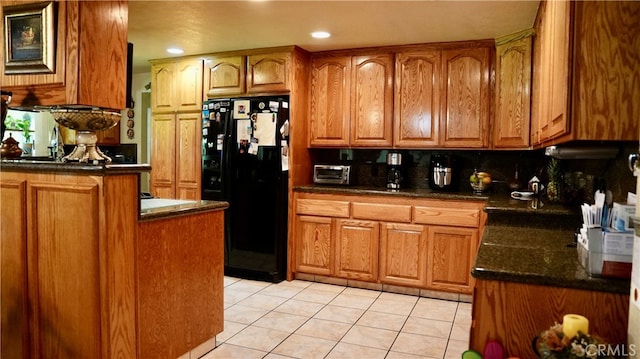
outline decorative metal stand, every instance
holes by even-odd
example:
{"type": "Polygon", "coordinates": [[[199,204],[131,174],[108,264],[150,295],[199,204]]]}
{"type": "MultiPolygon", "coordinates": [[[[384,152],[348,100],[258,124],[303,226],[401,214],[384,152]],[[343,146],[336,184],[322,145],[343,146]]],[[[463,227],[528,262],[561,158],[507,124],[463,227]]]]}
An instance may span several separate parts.
{"type": "Polygon", "coordinates": [[[95,131],[107,130],[115,126],[121,120],[121,116],[120,112],[90,109],[77,109],[57,108],[51,110],[55,121],[61,125],[76,131],[76,146],[72,152],[62,158],[62,162],[75,161],[86,163],[104,162],[108,164],[112,163],[112,159],[104,154],[96,145],[97,139],[95,131]]]}

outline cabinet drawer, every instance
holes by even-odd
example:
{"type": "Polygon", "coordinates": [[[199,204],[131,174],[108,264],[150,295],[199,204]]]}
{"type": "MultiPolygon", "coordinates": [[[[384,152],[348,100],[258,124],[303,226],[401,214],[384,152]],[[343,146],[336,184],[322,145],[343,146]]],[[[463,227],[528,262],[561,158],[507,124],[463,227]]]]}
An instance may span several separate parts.
{"type": "Polygon", "coordinates": [[[349,201],[334,201],[310,199],[298,199],[296,202],[296,213],[301,214],[321,216],[327,216],[345,218],[349,217],[349,201]]]}
{"type": "Polygon", "coordinates": [[[415,223],[426,224],[446,225],[450,226],[479,227],[479,209],[458,209],[435,207],[431,207],[415,206],[413,216],[415,223]]]}
{"type": "Polygon", "coordinates": [[[352,205],[352,214],[354,219],[366,219],[395,222],[411,222],[411,205],[388,205],[376,203],[362,203],[354,202],[352,205]]]}

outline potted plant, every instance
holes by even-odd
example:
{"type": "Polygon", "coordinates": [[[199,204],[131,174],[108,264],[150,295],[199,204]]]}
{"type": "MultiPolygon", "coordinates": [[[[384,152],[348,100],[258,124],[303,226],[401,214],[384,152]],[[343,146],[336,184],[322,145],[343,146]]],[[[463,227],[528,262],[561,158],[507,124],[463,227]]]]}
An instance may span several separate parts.
{"type": "Polygon", "coordinates": [[[27,112],[22,119],[17,119],[11,116],[12,115],[7,115],[5,122],[8,130],[17,130],[21,131],[24,139],[24,141],[21,146],[25,154],[30,155],[32,154],[33,145],[31,141],[31,117],[27,112]]]}

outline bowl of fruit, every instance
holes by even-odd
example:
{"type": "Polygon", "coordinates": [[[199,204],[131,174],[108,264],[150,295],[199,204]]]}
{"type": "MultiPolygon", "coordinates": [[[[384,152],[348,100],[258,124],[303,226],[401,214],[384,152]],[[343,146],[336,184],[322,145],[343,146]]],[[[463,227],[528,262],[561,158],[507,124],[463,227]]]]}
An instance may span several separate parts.
{"type": "Polygon", "coordinates": [[[487,172],[479,171],[476,170],[470,177],[470,184],[472,188],[474,193],[480,194],[485,193],[489,190],[490,186],[491,186],[492,180],[491,174],[487,172]]]}

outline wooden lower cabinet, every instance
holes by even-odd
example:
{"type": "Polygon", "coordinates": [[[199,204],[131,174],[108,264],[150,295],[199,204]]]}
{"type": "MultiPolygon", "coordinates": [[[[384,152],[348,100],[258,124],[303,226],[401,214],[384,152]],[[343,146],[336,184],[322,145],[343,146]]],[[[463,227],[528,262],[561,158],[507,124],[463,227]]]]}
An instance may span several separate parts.
{"type": "Polygon", "coordinates": [[[292,253],[290,271],[348,279],[468,294],[472,293],[473,280],[470,274],[484,220],[481,202],[397,198],[373,196],[343,196],[324,194],[294,193],[294,207],[296,212],[291,243],[292,253]],[[434,225],[428,223],[441,223],[434,225]]]}
{"type": "Polygon", "coordinates": [[[427,285],[427,227],[422,225],[391,223],[384,223],[381,225],[380,248],[380,282],[385,283],[404,286],[423,287],[427,285]]]}
{"type": "Polygon", "coordinates": [[[333,219],[328,217],[310,216],[301,215],[296,217],[296,226],[297,249],[295,261],[296,265],[296,271],[313,274],[324,275],[328,276],[333,274],[333,246],[332,239],[334,238],[333,223],[333,219]]]}
{"type": "Polygon", "coordinates": [[[429,226],[428,231],[429,242],[427,251],[428,255],[427,287],[438,290],[452,291],[471,294],[473,286],[470,274],[477,248],[478,240],[478,230],[474,228],[465,228],[441,226],[429,226]]]}
{"type": "Polygon", "coordinates": [[[378,267],[379,222],[373,221],[353,220],[341,219],[338,222],[336,238],[337,238],[336,249],[336,275],[342,278],[352,279],[366,281],[377,281],[378,267]]]}

